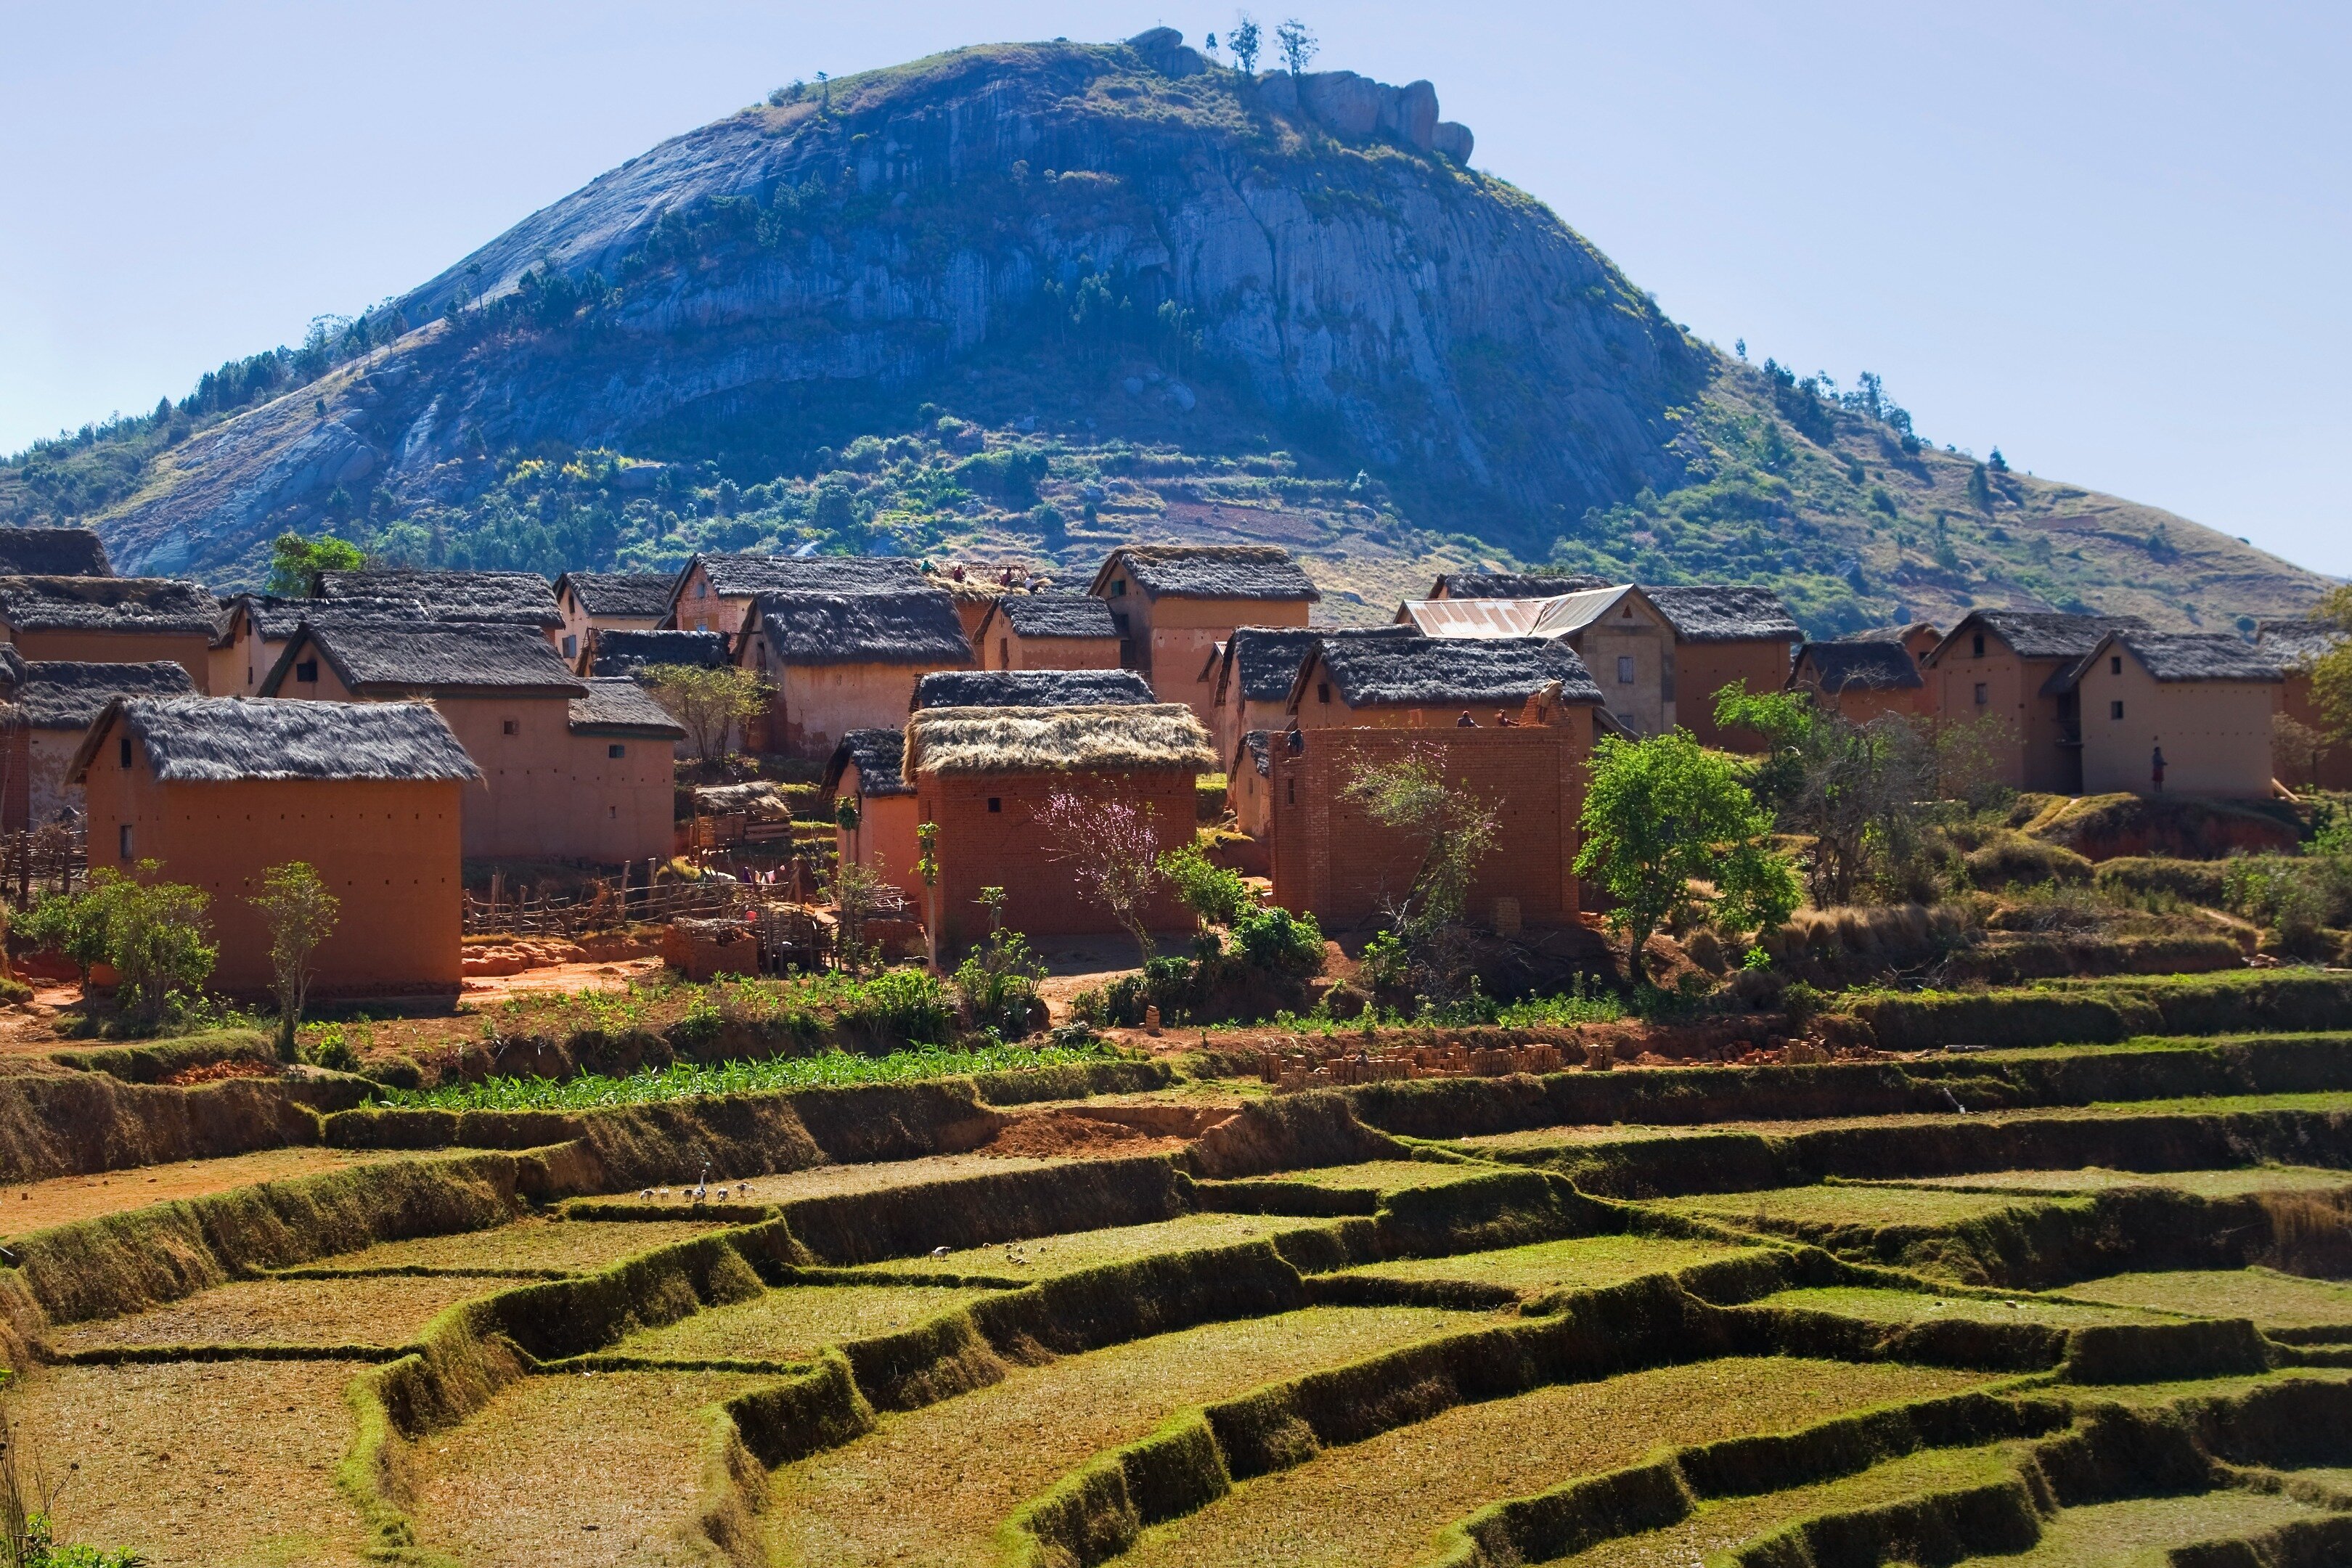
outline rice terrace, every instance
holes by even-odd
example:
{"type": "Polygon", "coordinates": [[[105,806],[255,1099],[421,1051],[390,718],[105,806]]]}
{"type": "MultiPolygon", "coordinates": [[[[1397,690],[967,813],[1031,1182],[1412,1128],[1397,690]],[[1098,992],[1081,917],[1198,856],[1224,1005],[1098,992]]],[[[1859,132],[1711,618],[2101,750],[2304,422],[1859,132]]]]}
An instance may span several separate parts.
{"type": "Polygon", "coordinates": [[[1647,1025],[1381,1031],[1382,1052],[1551,1048],[1572,1068],[1274,1090],[1282,1041],[1225,1029],[1180,1042],[1139,1032],[978,1059],[867,1057],[865,1081],[663,1093],[661,1077],[504,1080],[402,1094],[341,1073],[196,1078],[190,1066],[267,1058],[267,1042],[235,1031],[16,1062],[1,1108],[12,1453],[51,1472],[58,1534],[169,1563],[1326,1564],[2040,1563],[2330,1563],[2352,1552],[2351,1050],[2342,973],[2287,970],[1877,998],[1854,1010],[1905,1047],[1793,1065],[1616,1056],[1647,1025]]]}

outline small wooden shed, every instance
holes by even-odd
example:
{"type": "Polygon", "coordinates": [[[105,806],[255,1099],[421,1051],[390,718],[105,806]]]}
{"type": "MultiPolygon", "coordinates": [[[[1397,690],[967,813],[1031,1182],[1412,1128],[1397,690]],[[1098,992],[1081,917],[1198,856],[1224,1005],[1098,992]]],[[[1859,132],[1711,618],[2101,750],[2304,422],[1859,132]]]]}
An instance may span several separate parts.
{"type": "Polygon", "coordinates": [[[270,983],[269,932],[250,902],[268,868],[298,860],[311,865],[341,902],[337,925],[313,955],[314,993],[326,997],[457,993],[461,982],[460,796],[481,774],[443,718],[427,703],[352,703],[194,698],[113,700],[101,711],[74,758],[69,777],[84,788],[89,808],[89,864],[132,874],[142,861],[158,862],[163,879],[194,885],[210,896],[208,917],[219,952],[214,983],[232,994],[259,994],[270,983]]]}
{"type": "MultiPolygon", "coordinates": [[[[942,952],[952,952],[987,929],[977,898],[983,886],[1005,889],[1007,926],[1034,935],[1108,934],[1120,929],[1105,910],[1079,896],[1073,863],[1039,825],[1038,815],[1057,792],[1090,804],[1129,803],[1145,807],[1162,850],[1190,843],[1196,831],[1196,778],[1217,766],[1205,729],[1184,704],[1138,706],[924,710],[907,721],[904,769],[918,792],[918,821],[937,824],[938,883],[927,890],[926,919],[942,952]]],[[[1152,930],[1181,930],[1191,921],[1172,895],[1162,894],[1149,920],[1152,930]]]]}

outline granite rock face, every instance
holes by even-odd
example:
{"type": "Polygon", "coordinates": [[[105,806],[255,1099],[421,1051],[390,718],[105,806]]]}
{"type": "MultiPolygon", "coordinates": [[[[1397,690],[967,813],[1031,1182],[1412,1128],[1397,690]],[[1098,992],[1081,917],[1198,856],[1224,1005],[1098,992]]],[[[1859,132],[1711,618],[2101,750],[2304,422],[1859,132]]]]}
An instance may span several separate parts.
{"type": "Polygon", "coordinates": [[[1470,132],[1443,120],[1430,83],[1389,86],[1347,71],[1250,78],[1211,64],[1164,27],[1121,45],[1037,45],[965,49],[752,108],[658,145],[529,217],[398,301],[413,331],[369,361],[236,418],[170,454],[149,489],[101,525],[125,570],[179,538],[197,566],[233,557],[263,533],[313,521],[338,486],[426,500],[461,484],[467,458],[547,442],[636,450],[649,427],[710,410],[787,424],[815,397],[980,374],[1038,334],[1045,308],[1097,274],[1141,310],[1172,303],[1197,322],[1204,376],[1278,427],[1305,425],[1367,467],[1524,519],[1559,518],[1679,482],[1685,464],[1666,411],[1704,383],[1715,365],[1601,255],[1537,202],[1465,169],[1470,132]],[[538,304],[486,331],[481,305],[520,291],[538,304]]]}

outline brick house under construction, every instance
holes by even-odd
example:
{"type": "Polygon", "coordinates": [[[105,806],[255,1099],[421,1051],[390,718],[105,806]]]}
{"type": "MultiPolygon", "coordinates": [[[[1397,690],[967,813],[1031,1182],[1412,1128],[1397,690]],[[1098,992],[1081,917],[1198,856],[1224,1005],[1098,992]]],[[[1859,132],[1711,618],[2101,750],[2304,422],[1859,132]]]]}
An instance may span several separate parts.
{"type": "MultiPolygon", "coordinates": [[[[977,939],[987,928],[977,895],[987,885],[1006,889],[1005,923],[1034,936],[1114,933],[1121,929],[1102,908],[1078,895],[1072,864],[1036,820],[1050,796],[1064,792],[1091,805],[1135,804],[1146,808],[1162,850],[1190,843],[1196,830],[1196,776],[1216,767],[1206,731],[1183,704],[1139,706],[1012,709],[943,708],[917,711],[907,723],[904,770],[916,787],[919,821],[937,824],[938,881],[926,891],[925,920],[944,955],[977,939]]],[[[1192,920],[1170,892],[1161,892],[1147,921],[1152,930],[1181,931],[1192,920]]]]}

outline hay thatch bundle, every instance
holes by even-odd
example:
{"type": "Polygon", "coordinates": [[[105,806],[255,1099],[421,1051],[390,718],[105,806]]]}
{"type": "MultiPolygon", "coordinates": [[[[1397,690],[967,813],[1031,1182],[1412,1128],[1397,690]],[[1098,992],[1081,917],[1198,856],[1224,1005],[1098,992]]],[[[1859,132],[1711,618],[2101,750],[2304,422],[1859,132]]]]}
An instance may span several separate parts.
{"type": "Polygon", "coordinates": [[[1417,635],[1413,626],[1402,623],[1366,628],[1239,626],[1228,637],[1215,682],[1221,701],[1279,701],[1286,698],[1305,660],[1318,640],[1364,638],[1409,638],[1417,635]]]}
{"type": "Polygon", "coordinates": [[[2283,680],[2285,673],[2273,656],[2230,634],[2183,634],[2129,628],[2109,634],[2053,685],[2063,690],[2076,685],[2111,648],[2122,647],[2157,681],[2167,683],[2211,679],[2259,683],[2283,680]]]}
{"type": "Polygon", "coordinates": [[[1542,599],[1611,586],[1608,579],[1592,575],[1545,576],[1497,573],[1452,573],[1439,575],[1429,597],[1458,599],[1542,599]]]}
{"type": "Polygon", "coordinates": [[[1150,770],[1213,771],[1218,765],[1206,731],[1184,704],[1157,704],[1146,706],[1045,708],[934,709],[915,713],[905,730],[907,773],[1125,772],[1150,770]]]}
{"type": "Polygon", "coordinates": [[[1557,683],[1562,703],[1599,703],[1603,696],[1577,654],[1564,643],[1538,638],[1464,639],[1329,637],[1319,640],[1318,658],[1299,669],[1290,698],[1295,706],[1317,669],[1326,672],[1349,708],[1377,705],[1441,708],[1517,707],[1557,683]]]}
{"type": "Polygon", "coordinates": [[[439,571],[394,568],[367,568],[355,571],[327,571],[317,574],[317,597],[329,601],[389,606],[416,605],[429,619],[509,621],[551,629],[563,624],[548,581],[535,573],[517,571],[439,571]]]}
{"type": "Polygon", "coordinates": [[[0,620],[15,630],[75,630],[213,634],[220,615],[218,601],[201,584],[172,579],[60,575],[0,576],[0,620]]]}
{"type": "Polygon", "coordinates": [[[2273,619],[2259,622],[2255,649],[2287,670],[2306,670],[2312,664],[2347,638],[2345,630],[2330,622],[2310,619],[2273,619]]]}
{"type": "Polygon", "coordinates": [[[118,699],[108,704],[73,760],[68,777],[78,781],[118,723],[141,743],[157,779],[171,782],[389,780],[478,781],[483,776],[440,714],[426,702],[354,703],[233,698],[118,699]]]}
{"type": "Polygon", "coordinates": [[[15,706],[16,720],[36,730],[85,731],[111,700],[119,697],[166,697],[194,695],[194,688],[187,670],[174,661],[117,663],[21,659],[13,647],[0,647],[0,681],[6,685],[5,699],[15,706]]]}
{"type": "Polygon", "coordinates": [[[1681,586],[1643,586],[1643,591],[1672,625],[1677,640],[1690,642],[1780,640],[1793,643],[1802,640],[1803,633],[1774,592],[1762,586],[1717,584],[1681,586]]]}
{"type": "MultiPolygon", "coordinates": [[[[696,556],[714,595],[738,598],[763,593],[811,593],[824,595],[910,592],[931,586],[916,561],[901,557],[853,557],[833,556],[785,557],[742,553],[696,556]]],[[[681,585],[688,574],[681,573],[677,581],[681,585]]]]}
{"type": "Polygon", "coordinates": [[[322,624],[304,623],[304,635],[290,639],[261,688],[264,696],[278,692],[296,664],[314,649],[354,694],[424,691],[495,690],[508,693],[584,696],[588,689],[540,632],[528,625],[509,622],[394,623],[376,620],[331,621],[322,624]]]}
{"type": "Polygon", "coordinates": [[[568,727],[571,732],[677,740],[685,738],[686,731],[630,677],[599,677],[587,680],[588,695],[572,699],[568,706],[568,727]]]}
{"type": "Polygon", "coordinates": [[[1117,638],[1120,633],[1108,604],[1099,598],[1070,593],[1005,594],[997,599],[991,618],[1002,620],[1024,638],[1117,638]]]}
{"type": "Polygon", "coordinates": [[[724,637],[718,632],[671,630],[599,630],[593,634],[591,674],[599,677],[631,675],[658,666],[679,666],[696,668],[719,668],[727,663],[724,637]]]}
{"type": "Polygon", "coordinates": [[[771,655],[783,664],[803,666],[861,663],[962,666],[971,663],[971,649],[950,595],[938,589],[920,587],[907,591],[847,593],[762,591],[755,602],[752,616],[771,655]]]}
{"type": "Polygon", "coordinates": [[[2147,624],[2138,616],[2098,616],[2066,613],[2003,609],[1973,610],[1946,637],[1939,648],[1982,629],[1994,635],[2021,658],[2080,658],[2088,654],[2111,631],[2127,628],[2146,629],[2147,624]]]}
{"type": "Polygon", "coordinates": [[[854,763],[858,771],[859,793],[867,797],[908,795],[914,793],[913,785],[901,775],[905,739],[902,730],[866,728],[849,731],[844,735],[828,764],[821,784],[822,793],[829,797],[836,793],[847,768],[854,763]]]}

